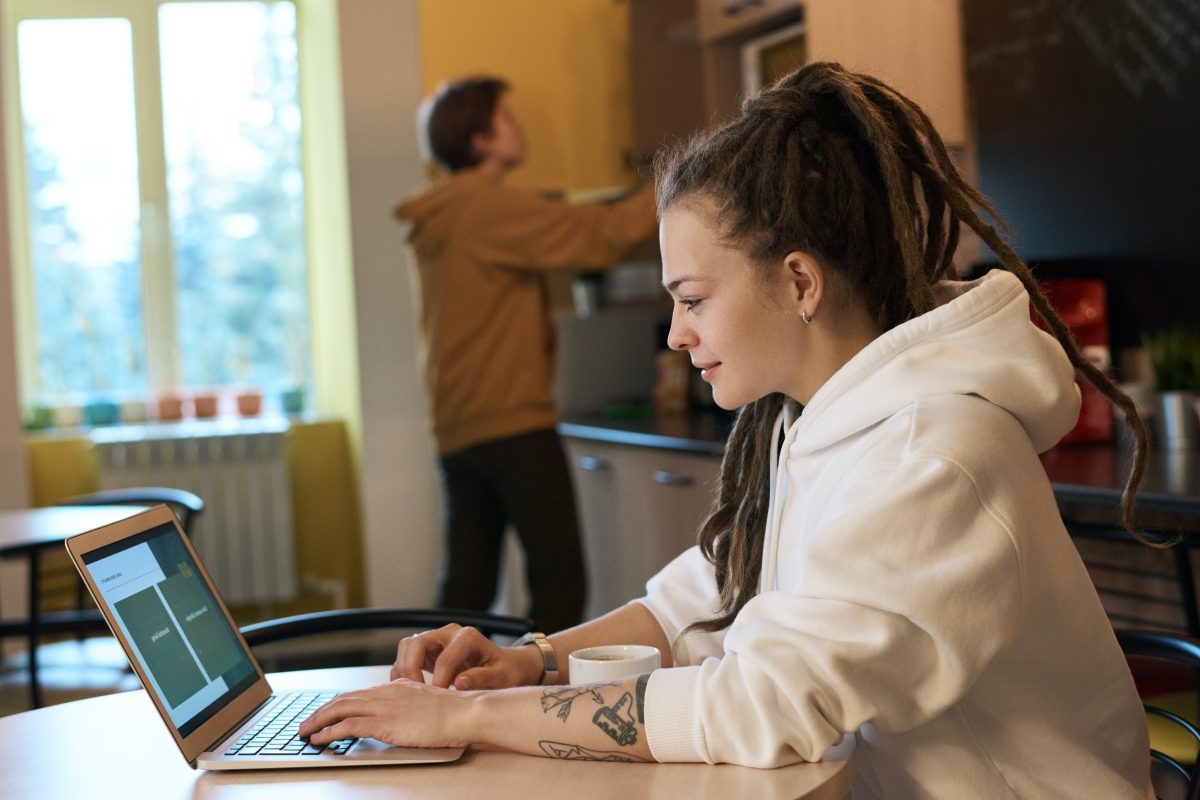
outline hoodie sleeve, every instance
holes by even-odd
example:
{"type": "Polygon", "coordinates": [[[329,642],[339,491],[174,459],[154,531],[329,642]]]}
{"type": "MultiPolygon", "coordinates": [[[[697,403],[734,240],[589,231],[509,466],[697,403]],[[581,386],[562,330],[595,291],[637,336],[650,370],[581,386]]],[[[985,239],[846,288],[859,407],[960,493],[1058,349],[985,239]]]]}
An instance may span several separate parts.
{"type": "Polygon", "coordinates": [[[532,192],[495,184],[472,199],[471,213],[464,215],[463,224],[469,226],[473,250],[482,261],[516,269],[598,269],[612,266],[626,250],[655,234],[657,223],[653,188],[648,186],[628,198],[614,203],[573,205],[545,198],[532,192]]]}
{"type": "Polygon", "coordinates": [[[687,626],[697,621],[715,616],[720,604],[713,566],[705,559],[698,546],[693,546],[669,563],[646,583],[646,596],[636,601],[647,607],[659,624],[672,647],[673,663],[679,666],[698,664],[708,657],[722,655],[725,631],[711,633],[693,632],[684,637],[679,636],[687,626]]]}
{"type": "Polygon", "coordinates": [[[885,732],[903,732],[930,720],[964,697],[995,655],[1014,637],[1021,609],[1019,564],[1007,522],[982,501],[971,478],[957,465],[938,459],[926,459],[859,476],[848,488],[838,511],[799,539],[804,572],[797,584],[755,596],[743,609],[725,635],[723,656],[689,667],[656,671],[649,681],[646,701],[648,742],[657,761],[724,762],[764,768],[817,759],[844,735],[868,723],[885,732]]]}

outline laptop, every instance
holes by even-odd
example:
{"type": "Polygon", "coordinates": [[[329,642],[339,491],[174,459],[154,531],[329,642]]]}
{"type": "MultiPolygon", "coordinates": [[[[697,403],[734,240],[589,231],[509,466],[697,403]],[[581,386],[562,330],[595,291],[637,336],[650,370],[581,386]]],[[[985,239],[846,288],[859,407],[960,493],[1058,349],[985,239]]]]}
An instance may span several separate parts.
{"type": "Polygon", "coordinates": [[[457,760],[464,748],[402,748],[365,738],[344,740],[319,749],[294,736],[300,722],[337,692],[274,693],[171,508],[161,505],[103,527],[67,538],[66,545],[71,558],[188,764],[193,768],[216,770],[439,763],[457,760]]]}

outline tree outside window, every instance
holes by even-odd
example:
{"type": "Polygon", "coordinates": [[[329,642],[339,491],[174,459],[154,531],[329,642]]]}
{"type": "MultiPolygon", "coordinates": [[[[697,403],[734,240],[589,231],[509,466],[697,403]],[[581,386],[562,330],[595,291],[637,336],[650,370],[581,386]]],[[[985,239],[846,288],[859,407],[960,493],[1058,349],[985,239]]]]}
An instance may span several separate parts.
{"type": "Polygon", "coordinates": [[[310,370],[308,275],[295,6],[291,2],[126,0],[128,15],[94,18],[62,17],[55,0],[16,3],[21,142],[24,153],[25,202],[28,318],[20,333],[35,340],[23,367],[26,399],[41,403],[86,402],[95,398],[134,399],[168,391],[255,387],[269,394],[308,384],[310,370]],[[85,69],[63,70],[63,52],[85,69]]]}

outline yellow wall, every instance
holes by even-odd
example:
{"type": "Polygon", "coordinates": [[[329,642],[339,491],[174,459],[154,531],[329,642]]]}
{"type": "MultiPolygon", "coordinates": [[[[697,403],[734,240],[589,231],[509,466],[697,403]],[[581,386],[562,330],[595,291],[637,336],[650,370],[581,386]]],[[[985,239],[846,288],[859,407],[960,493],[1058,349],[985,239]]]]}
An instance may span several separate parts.
{"type": "Polygon", "coordinates": [[[474,74],[490,74],[506,79],[512,88],[508,100],[525,127],[530,149],[527,164],[512,174],[512,185],[549,189],[578,189],[629,185],[635,176],[623,166],[623,155],[632,148],[628,4],[611,0],[420,0],[420,13],[423,84],[427,94],[444,80],[474,74]]]}

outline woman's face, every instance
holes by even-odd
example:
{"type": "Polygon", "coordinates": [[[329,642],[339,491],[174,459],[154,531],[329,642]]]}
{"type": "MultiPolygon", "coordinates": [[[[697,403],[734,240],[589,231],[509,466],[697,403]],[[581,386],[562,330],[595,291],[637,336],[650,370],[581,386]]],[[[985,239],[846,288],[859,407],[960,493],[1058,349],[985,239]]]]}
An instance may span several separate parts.
{"type": "Polygon", "coordinates": [[[712,386],[714,401],[722,408],[733,410],[773,392],[782,392],[798,400],[802,397],[799,376],[804,373],[804,334],[791,279],[783,263],[765,278],[745,253],[721,243],[715,233],[706,202],[678,201],[664,213],[660,227],[660,242],[663,264],[663,283],[674,300],[668,344],[672,349],[686,351],[706,382],[712,386]]]}

